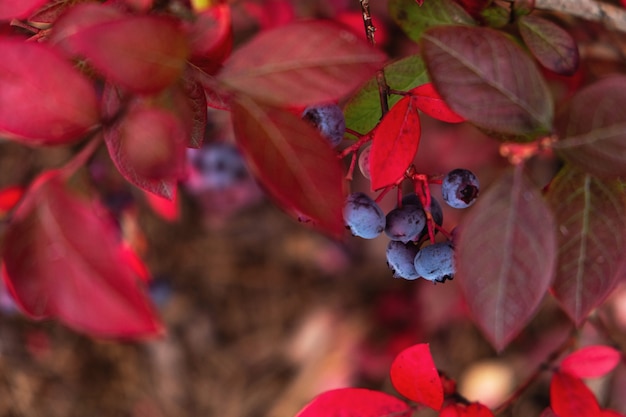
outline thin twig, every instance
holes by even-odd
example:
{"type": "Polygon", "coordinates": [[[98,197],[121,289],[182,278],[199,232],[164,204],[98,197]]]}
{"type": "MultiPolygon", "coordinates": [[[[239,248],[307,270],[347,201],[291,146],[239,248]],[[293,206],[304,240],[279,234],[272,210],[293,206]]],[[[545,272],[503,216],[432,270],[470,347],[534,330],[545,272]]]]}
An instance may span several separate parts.
{"type": "MultiPolygon", "coordinates": [[[[389,87],[386,81],[384,69],[377,70],[376,78],[378,87],[382,117],[389,111],[388,97],[389,87]]],[[[359,0],[360,2],[366,35],[370,43],[374,46],[376,45],[375,34],[376,29],[372,22],[369,4],[369,0],[359,0]]]]}

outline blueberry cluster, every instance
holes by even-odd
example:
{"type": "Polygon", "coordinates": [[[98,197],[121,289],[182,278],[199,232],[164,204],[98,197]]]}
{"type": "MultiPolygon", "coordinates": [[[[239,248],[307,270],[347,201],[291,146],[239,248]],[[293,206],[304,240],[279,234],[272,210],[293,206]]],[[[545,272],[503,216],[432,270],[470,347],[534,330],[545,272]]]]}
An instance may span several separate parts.
{"type": "MultiPolygon", "coordinates": [[[[439,201],[430,195],[430,206],[427,214],[420,198],[414,193],[405,195],[398,206],[385,214],[374,200],[362,192],[354,192],[347,197],[343,212],[345,224],[355,236],[371,240],[384,232],[390,240],[386,250],[386,260],[396,278],[414,280],[420,277],[433,282],[442,282],[453,279],[455,271],[454,254],[454,245],[452,240],[434,243],[430,242],[429,233],[429,221],[436,232],[443,223],[443,211],[439,201]]],[[[479,184],[475,175],[466,169],[455,169],[447,174],[442,181],[442,198],[450,206],[456,208],[465,208],[473,204],[479,192],[479,184]]]]}

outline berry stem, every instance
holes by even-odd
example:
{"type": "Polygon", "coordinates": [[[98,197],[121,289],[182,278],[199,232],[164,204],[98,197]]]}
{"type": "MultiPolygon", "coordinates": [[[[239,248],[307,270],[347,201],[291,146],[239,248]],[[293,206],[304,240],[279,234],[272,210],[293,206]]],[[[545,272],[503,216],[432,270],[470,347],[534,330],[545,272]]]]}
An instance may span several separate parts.
{"type": "Polygon", "coordinates": [[[372,137],[369,133],[368,135],[364,135],[360,136],[358,140],[353,144],[349,146],[342,151],[338,154],[339,159],[343,159],[344,158],[352,153],[356,153],[365,143],[369,142],[372,138],[372,137]]]}
{"type": "MultiPolygon", "coordinates": [[[[376,27],[373,24],[369,4],[369,0],[360,0],[360,2],[365,30],[366,35],[372,47],[376,45],[375,36],[376,27]]],[[[377,70],[376,78],[378,87],[381,111],[383,117],[389,110],[388,98],[389,92],[389,87],[386,81],[384,69],[377,70]]]]}

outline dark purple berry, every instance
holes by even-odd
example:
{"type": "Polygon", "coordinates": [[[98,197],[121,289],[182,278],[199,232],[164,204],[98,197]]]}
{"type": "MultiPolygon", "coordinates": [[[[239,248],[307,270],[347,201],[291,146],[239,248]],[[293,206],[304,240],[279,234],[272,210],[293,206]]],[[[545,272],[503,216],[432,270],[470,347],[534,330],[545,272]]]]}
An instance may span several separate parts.
{"type": "Polygon", "coordinates": [[[479,182],[476,176],[471,171],[464,169],[456,169],[451,171],[444,177],[441,188],[444,201],[451,207],[461,209],[471,206],[475,201],[479,193],[479,182]]]}
{"type": "Polygon", "coordinates": [[[403,278],[409,280],[413,280],[419,278],[419,274],[416,271],[414,265],[414,258],[419,250],[418,246],[412,243],[405,244],[401,242],[392,240],[389,243],[386,250],[386,255],[387,263],[392,270],[395,278],[403,278]]]}
{"type": "Polygon", "coordinates": [[[340,107],[335,104],[327,104],[323,105],[311,106],[305,109],[302,115],[303,120],[305,120],[315,127],[328,140],[332,147],[338,146],[342,142],[346,128],[344,115],[340,107]]]}
{"type": "Polygon", "coordinates": [[[243,158],[236,147],[230,143],[220,142],[215,142],[204,145],[201,149],[188,149],[188,157],[192,166],[199,175],[191,179],[199,184],[191,184],[192,188],[200,190],[220,190],[228,188],[247,178],[248,172],[243,158]]]}
{"type": "Polygon", "coordinates": [[[423,248],[417,253],[414,259],[414,266],[418,274],[423,278],[430,281],[443,282],[447,279],[452,280],[454,276],[455,271],[454,250],[451,242],[446,241],[430,245],[423,248]]]}
{"type": "Polygon", "coordinates": [[[417,239],[423,230],[426,223],[426,218],[423,210],[421,206],[411,205],[406,205],[393,209],[386,215],[386,221],[385,232],[390,239],[407,243],[417,239]]]}
{"type": "Polygon", "coordinates": [[[378,204],[367,195],[361,192],[356,192],[349,195],[344,206],[343,213],[345,223],[353,235],[366,239],[372,239],[380,235],[385,228],[385,216],[378,204]]]}

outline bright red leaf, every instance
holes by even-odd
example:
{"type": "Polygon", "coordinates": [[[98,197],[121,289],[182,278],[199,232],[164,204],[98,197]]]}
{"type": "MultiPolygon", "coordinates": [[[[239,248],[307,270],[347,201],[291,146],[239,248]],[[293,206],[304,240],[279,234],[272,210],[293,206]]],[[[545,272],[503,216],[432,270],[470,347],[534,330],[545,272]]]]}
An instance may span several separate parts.
{"type": "Polygon", "coordinates": [[[144,194],[147,202],[153,211],[163,219],[169,221],[177,221],[180,217],[180,203],[178,197],[177,189],[174,187],[172,197],[171,199],[165,198],[150,192],[145,192],[144,194]]]}
{"type": "Polygon", "coordinates": [[[214,74],[220,68],[223,61],[228,57],[232,50],[233,36],[230,5],[222,4],[210,8],[198,14],[192,27],[190,37],[191,51],[191,55],[190,59],[191,63],[209,74],[214,74]]]}
{"type": "Polygon", "coordinates": [[[443,389],[439,374],[432,358],[428,344],[417,344],[404,350],[397,355],[392,364],[390,371],[391,381],[395,389],[401,394],[411,400],[427,406],[436,410],[440,409],[443,403],[443,389]]]}
{"type": "Polygon", "coordinates": [[[616,349],[609,346],[599,345],[595,345],[582,348],[568,355],[562,362],[560,366],[561,371],[580,378],[589,378],[602,376],[610,372],[617,366],[621,359],[621,353],[616,349]]]}
{"type": "Polygon", "coordinates": [[[95,90],[86,78],[64,59],[58,51],[45,44],[26,42],[18,38],[0,37],[0,48],[2,55],[0,62],[0,131],[6,136],[33,145],[41,144],[54,145],[69,143],[79,138],[99,121],[99,111],[95,90]]]}
{"type": "Polygon", "coordinates": [[[359,388],[343,388],[324,392],[316,397],[297,414],[296,417],[346,417],[350,416],[359,417],[380,417],[385,416],[404,417],[408,417],[412,414],[409,406],[399,399],[382,392],[359,388]]]}
{"type": "Polygon", "coordinates": [[[327,140],[322,137],[316,129],[296,115],[287,111],[264,106],[244,97],[234,102],[232,108],[233,125],[237,142],[256,176],[270,194],[282,208],[295,218],[309,222],[322,231],[334,237],[340,237],[344,231],[342,212],[345,196],[343,185],[344,176],[341,164],[327,140]]]}
{"type": "Polygon", "coordinates": [[[13,19],[21,19],[27,17],[41,6],[47,2],[47,0],[0,0],[0,21],[4,20],[7,21],[13,19]]]}
{"type": "Polygon", "coordinates": [[[465,404],[455,403],[447,406],[440,412],[439,417],[493,417],[494,415],[492,411],[487,407],[479,403],[472,403],[467,405],[465,404]]]}
{"type": "Polygon", "coordinates": [[[589,417],[600,417],[600,408],[596,399],[592,391],[578,378],[565,373],[555,372],[552,378],[550,389],[550,400],[553,411],[560,417],[578,417],[582,416],[589,417]]]}
{"type": "Polygon", "coordinates": [[[341,25],[328,21],[311,20],[292,23],[261,32],[246,44],[235,50],[226,62],[218,78],[230,88],[264,102],[281,105],[304,106],[326,102],[334,102],[352,91],[374,74],[382,65],[386,58],[384,54],[359,38],[341,25]]]}
{"type": "Polygon", "coordinates": [[[24,193],[24,189],[20,186],[11,186],[0,189],[0,220],[5,216],[7,212],[14,208],[19,201],[22,197],[24,193]]]}
{"type": "Polygon", "coordinates": [[[426,114],[436,119],[450,123],[459,123],[464,121],[465,119],[453,111],[443,100],[432,84],[433,83],[427,83],[411,90],[410,93],[413,96],[414,102],[417,108],[426,114]]]}
{"type": "Polygon", "coordinates": [[[185,33],[178,23],[171,19],[159,16],[139,15],[135,16],[126,16],[118,19],[82,26],[71,37],[70,42],[75,52],[86,57],[92,65],[110,81],[137,93],[155,93],[174,83],[182,74],[188,57],[189,47],[185,33]]]}
{"type": "Polygon", "coordinates": [[[162,326],[132,267],[126,261],[116,227],[96,201],[87,199],[74,194],[65,183],[59,171],[47,171],[35,180],[13,217],[7,229],[2,254],[7,285],[21,309],[29,316],[36,319],[56,318],[71,328],[93,336],[136,339],[161,334],[162,326]]]}
{"type": "Polygon", "coordinates": [[[391,108],[389,112],[385,115],[375,130],[370,156],[371,188],[376,190],[395,183],[402,178],[407,168],[411,164],[418,149],[421,133],[420,120],[415,101],[412,97],[408,96],[403,98],[391,108]]]}

